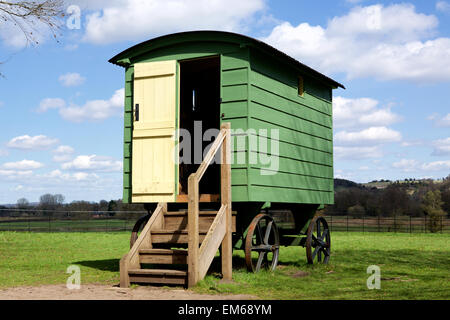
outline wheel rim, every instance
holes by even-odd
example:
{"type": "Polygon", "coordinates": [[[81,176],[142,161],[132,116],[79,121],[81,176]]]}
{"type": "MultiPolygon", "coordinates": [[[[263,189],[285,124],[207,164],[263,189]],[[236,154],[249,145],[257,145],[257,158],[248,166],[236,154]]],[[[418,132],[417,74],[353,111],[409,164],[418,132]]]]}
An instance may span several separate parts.
{"type": "Polygon", "coordinates": [[[140,217],[135,224],[132,230],[130,241],[130,249],[131,249],[138,238],[139,235],[142,230],[149,219],[150,217],[150,215],[146,215],[141,217],[140,217]]]}
{"type": "Polygon", "coordinates": [[[315,261],[319,262],[328,263],[330,257],[331,249],[331,240],[330,233],[327,222],[323,217],[319,216],[315,216],[311,222],[308,228],[307,233],[306,248],[307,260],[309,264],[313,264],[315,261]]]}
{"type": "Polygon", "coordinates": [[[278,229],[272,217],[265,214],[258,214],[252,221],[248,229],[245,246],[245,258],[248,271],[257,272],[262,268],[265,268],[274,271],[278,263],[279,247],[279,238],[278,229]]]}

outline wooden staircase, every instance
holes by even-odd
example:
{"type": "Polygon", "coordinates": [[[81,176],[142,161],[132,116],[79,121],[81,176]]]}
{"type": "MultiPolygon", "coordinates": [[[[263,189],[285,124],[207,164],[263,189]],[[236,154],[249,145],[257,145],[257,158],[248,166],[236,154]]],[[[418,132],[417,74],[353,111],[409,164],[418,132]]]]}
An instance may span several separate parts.
{"type": "Polygon", "coordinates": [[[235,216],[231,211],[231,178],[230,155],[230,127],[228,123],[222,125],[220,132],[196,173],[190,176],[188,182],[188,210],[168,211],[166,203],[159,203],[136,241],[130,250],[120,261],[120,287],[128,287],[132,283],[175,284],[191,287],[205,276],[217,251],[222,244],[222,273],[224,279],[231,280],[232,272],[232,249],[231,236],[235,228],[235,216]],[[219,211],[199,211],[199,182],[217,151],[221,149],[221,205],[219,211]],[[149,264],[150,268],[144,267],[149,264]]]}
{"type": "MultiPolygon", "coordinates": [[[[188,285],[188,250],[184,248],[188,243],[188,232],[187,228],[188,212],[184,211],[165,212],[163,206],[162,209],[163,223],[153,223],[154,227],[150,230],[150,237],[151,245],[147,244],[142,244],[137,252],[139,265],[130,266],[128,270],[128,283],[135,283],[172,284],[184,285],[188,285]],[[151,268],[145,268],[144,264],[152,264],[151,268]]],[[[217,211],[199,211],[199,246],[203,243],[217,215],[217,211]]],[[[232,231],[235,232],[235,213],[232,217],[232,231]]]]}

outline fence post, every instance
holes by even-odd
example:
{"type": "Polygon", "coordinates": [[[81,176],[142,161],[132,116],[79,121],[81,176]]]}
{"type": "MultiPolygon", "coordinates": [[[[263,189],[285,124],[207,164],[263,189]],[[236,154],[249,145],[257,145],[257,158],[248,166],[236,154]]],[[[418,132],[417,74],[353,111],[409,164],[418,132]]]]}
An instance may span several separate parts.
{"type": "Polygon", "coordinates": [[[412,217],[411,216],[409,217],[410,221],[409,225],[410,225],[409,231],[410,235],[412,232],[412,228],[411,230],[412,226],[412,217]]]}
{"type": "Polygon", "coordinates": [[[363,215],[363,234],[365,230],[365,218],[363,215]]]}
{"type": "Polygon", "coordinates": [[[394,215],[394,233],[396,233],[397,229],[397,222],[396,215],[394,215]]]}
{"type": "Polygon", "coordinates": [[[330,219],[330,230],[332,233],[333,229],[333,224],[332,217],[333,217],[331,214],[330,219]]]}
{"type": "Polygon", "coordinates": [[[346,219],[347,217],[346,224],[346,231],[348,232],[349,231],[348,228],[348,213],[347,215],[346,219]]]}

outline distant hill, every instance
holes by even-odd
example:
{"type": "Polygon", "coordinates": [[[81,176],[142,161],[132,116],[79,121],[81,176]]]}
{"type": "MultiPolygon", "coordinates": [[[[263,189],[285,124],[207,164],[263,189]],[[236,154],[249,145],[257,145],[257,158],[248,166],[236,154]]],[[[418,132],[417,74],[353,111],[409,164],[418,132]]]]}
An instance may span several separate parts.
{"type": "Polygon", "coordinates": [[[334,187],[335,191],[338,191],[339,189],[352,188],[359,188],[363,189],[365,187],[360,184],[349,180],[343,179],[336,179],[338,178],[334,179],[334,187]]]}

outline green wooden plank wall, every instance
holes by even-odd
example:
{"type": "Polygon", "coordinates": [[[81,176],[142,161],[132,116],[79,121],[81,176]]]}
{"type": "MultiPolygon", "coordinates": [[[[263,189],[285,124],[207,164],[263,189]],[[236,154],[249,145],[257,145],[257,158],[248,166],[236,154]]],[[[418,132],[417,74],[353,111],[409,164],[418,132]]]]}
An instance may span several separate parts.
{"type": "Polygon", "coordinates": [[[259,143],[257,148],[253,147],[249,154],[251,164],[248,172],[249,190],[250,201],[262,201],[328,204],[333,203],[333,154],[331,89],[297,70],[290,68],[282,63],[259,52],[251,50],[250,55],[251,66],[249,78],[249,84],[248,127],[257,130],[256,137],[269,135],[268,139],[260,141],[267,144],[267,152],[263,152],[259,143]],[[278,168],[270,168],[259,159],[261,155],[271,154],[271,139],[276,139],[279,144],[278,168]],[[298,95],[298,76],[303,76],[305,92],[302,96],[298,95]],[[270,131],[260,133],[259,129],[278,129],[279,134],[277,138],[270,137],[270,131]]]}
{"type": "Polygon", "coordinates": [[[124,117],[124,135],[123,168],[123,203],[131,203],[131,170],[132,140],[133,108],[133,81],[134,67],[131,66],[126,69],[125,74],[125,94],[124,117]]]}
{"type": "MultiPolygon", "coordinates": [[[[221,55],[221,98],[222,100],[220,113],[221,117],[221,122],[231,122],[231,129],[240,128],[247,128],[248,124],[248,103],[249,81],[249,53],[248,48],[240,48],[232,52],[225,53],[221,55]]],[[[247,164],[248,154],[245,149],[246,141],[244,137],[244,145],[240,146],[236,143],[232,143],[232,156],[233,160],[232,169],[232,197],[233,201],[249,201],[248,194],[248,162],[247,164]],[[237,159],[243,159],[239,164],[237,159]]],[[[233,134],[233,139],[237,138],[233,134]]]]}

